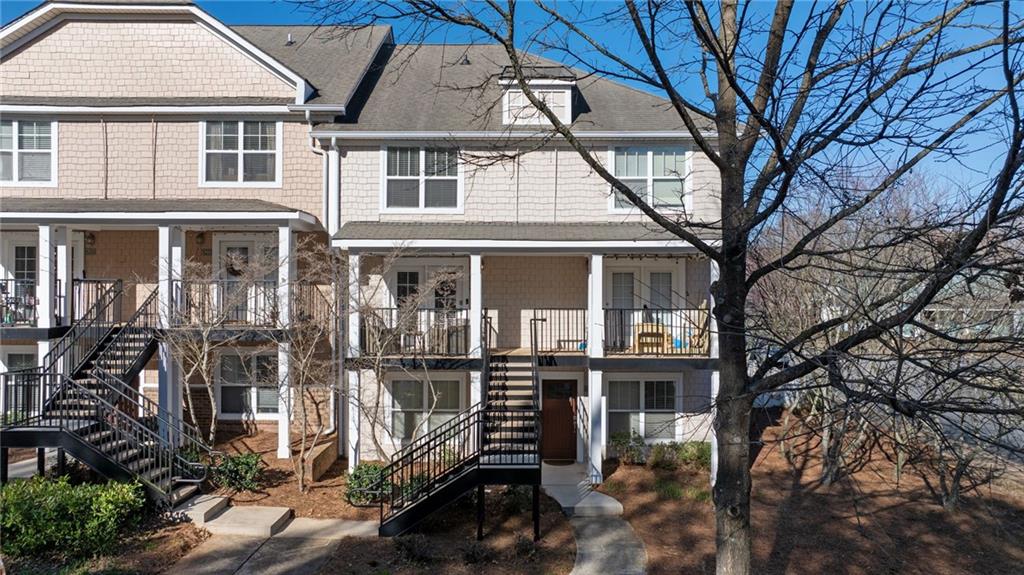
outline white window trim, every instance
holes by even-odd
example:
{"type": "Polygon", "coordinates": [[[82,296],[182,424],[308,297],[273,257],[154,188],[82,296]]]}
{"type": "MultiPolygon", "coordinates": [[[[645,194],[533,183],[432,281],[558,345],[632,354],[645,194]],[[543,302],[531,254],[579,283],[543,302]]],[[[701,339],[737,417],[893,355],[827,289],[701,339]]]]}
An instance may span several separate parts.
{"type": "MultiPolygon", "coordinates": [[[[613,176],[618,177],[615,173],[615,151],[616,147],[622,148],[627,147],[645,147],[647,152],[646,200],[647,204],[659,212],[672,213],[680,213],[685,212],[692,215],[693,203],[693,150],[683,145],[673,146],[664,145],[650,146],[630,146],[610,146],[607,152],[607,165],[613,176]],[[653,154],[654,150],[677,149],[681,147],[685,150],[685,169],[686,173],[683,180],[684,190],[684,201],[682,206],[655,206],[653,202],[653,154]]],[[[608,200],[608,213],[617,215],[640,214],[639,209],[635,206],[631,205],[625,208],[615,207],[615,189],[609,185],[608,200]]]]}
{"type": "MultiPolygon", "coordinates": [[[[239,148],[236,152],[238,156],[238,181],[206,181],[206,160],[207,156],[206,141],[206,128],[207,120],[199,121],[199,154],[198,187],[203,188],[282,188],[283,158],[283,121],[275,121],[275,180],[267,182],[250,182],[242,180],[244,175],[243,156],[245,152],[243,143],[244,123],[266,121],[256,118],[237,120],[239,127],[238,135],[239,148]]],[[[233,121],[228,119],[220,120],[214,120],[207,121],[233,121]]]]}
{"type": "MultiPolygon", "coordinates": [[[[393,436],[394,413],[401,410],[395,410],[392,390],[395,381],[419,381],[421,385],[426,386],[427,380],[413,374],[404,372],[390,372],[385,375],[384,393],[385,397],[385,428],[387,436],[397,445],[403,446],[416,438],[408,439],[393,436]]],[[[459,407],[456,413],[460,413],[469,407],[468,403],[467,386],[468,374],[464,372],[457,372],[437,371],[430,375],[429,381],[459,381],[459,407]]],[[[423,414],[427,412],[429,396],[424,386],[424,407],[423,414]]],[[[422,433],[429,433],[430,429],[428,417],[427,423],[422,433]]]]}
{"type": "MultiPolygon", "coordinates": [[[[547,117],[538,111],[535,117],[529,118],[513,118],[511,110],[511,96],[512,92],[524,93],[519,87],[507,87],[503,94],[502,105],[503,125],[551,125],[547,117]]],[[[566,101],[564,111],[560,118],[561,122],[568,124],[572,122],[572,85],[547,85],[543,86],[531,86],[531,90],[535,92],[554,92],[559,91],[565,94],[566,101]]]]}
{"type": "MultiPolygon", "coordinates": [[[[223,413],[222,408],[222,399],[221,360],[224,355],[242,355],[243,357],[260,355],[278,357],[276,351],[265,351],[257,353],[248,353],[243,349],[233,348],[216,351],[215,378],[216,419],[227,421],[280,421],[280,412],[270,413],[258,413],[257,407],[256,385],[247,385],[251,396],[250,400],[253,411],[249,413],[223,413]]],[[[246,387],[244,386],[230,385],[227,387],[246,387]]],[[[292,405],[289,398],[288,405],[292,405]]],[[[278,401],[278,410],[280,405],[280,401],[278,401]]]]}
{"type": "Polygon", "coordinates": [[[31,118],[12,119],[13,141],[12,173],[13,179],[9,181],[0,180],[0,187],[26,187],[53,188],[58,186],[58,151],[59,147],[58,130],[58,122],[50,119],[51,141],[50,155],[51,153],[50,179],[46,181],[19,181],[18,155],[22,151],[18,149],[18,138],[19,122],[24,121],[46,121],[45,119],[31,118]]]}
{"type": "Polygon", "coordinates": [[[8,356],[11,354],[30,354],[35,356],[37,365],[39,360],[38,348],[34,345],[9,345],[5,344],[3,347],[2,353],[0,353],[0,373],[10,371],[10,367],[8,364],[8,356]]]}
{"type": "MultiPolygon", "coordinates": [[[[383,144],[380,149],[379,200],[379,212],[385,214],[464,214],[464,166],[462,161],[457,161],[457,190],[456,195],[457,205],[452,208],[425,208],[425,190],[427,177],[425,173],[425,150],[435,146],[397,145],[393,147],[407,147],[418,148],[420,165],[419,178],[405,177],[395,177],[395,179],[405,179],[409,180],[418,179],[419,183],[419,207],[413,208],[387,206],[387,153],[389,146],[383,144]]],[[[451,146],[438,146],[444,148],[451,146]]]]}
{"type": "MultiPolygon", "coordinates": [[[[615,373],[605,376],[604,386],[606,398],[605,419],[606,425],[610,424],[609,413],[632,413],[631,410],[611,409],[609,395],[611,382],[639,382],[640,405],[639,410],[639,432],[647,444],[664,443],[683,440],[683,401],[684,379],[682,373],[615,373]],[[645,389],[646,383],[651,381],[673,381],[675,385],[675,397],[673,403],[674,407],[672,412],[675,416],[673,438],[646,438],[646,396],[645,389]]],[[[651,413],[670,413],[663,410],[658,410],[651,413]]],[[[607,438],[611,438],[610,431],[607,438]]]]}

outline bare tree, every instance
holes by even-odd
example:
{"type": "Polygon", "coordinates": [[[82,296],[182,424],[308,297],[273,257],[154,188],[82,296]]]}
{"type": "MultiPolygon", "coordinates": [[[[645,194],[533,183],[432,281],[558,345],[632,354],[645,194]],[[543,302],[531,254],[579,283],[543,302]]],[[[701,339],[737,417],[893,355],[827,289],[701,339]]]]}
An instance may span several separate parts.
{"type": "MultiPolygon", "coordinates": [[[[718,573],[750,573],[750,455],[748,434],[754,398],[823,370],[849,352],[911,324],[953,280],[1014,265],[1000,258],[994,246],[1020,234],[1023,209],[1020,169],[1024,156],[1024,128],[1016,94],[1021,78],[1020,53],[1021,23],[1016,6],[967,0],[943,4],[856,4],[845,1],[796,7],[791,0],[769,5],[728,0],[718,4],[626,0],[618,6],[506,1],[447,3],[433,0],[315,1],[307,2],[325,24],[395,22],[408,42],[416,43],[441,30],[459,29],[503,47],[514,84],[549,123],[540,129],[572,149],[619,194],[657,225],[688,242],[716,264],[721,275],[713,285],[720,355],[720,385],[715,403],[718,463],[714,489],[718,573]],[[578,127],[555,114],[528,82],[533,59],[520,50],[540,50],[589,74],[632,81],[662,94],[696,148],[716,167],[720,181],[721,216],[710,222],[658,210],[617,178],[577,134],[578,127]],[[887,201],[913,171],[942,160],[953,162],[979,144],[966,136],[997,135],[988,145],[995,158],[991,167],[971,174],[973,181],[936,198],[936,205],[908,221],[894,222],[883,236],[888,247],[927,245],[929,249],[913,266],[875,265],[870,268],[887,278],[885,290],[864,293],[855,305],[814,320],[798,332],[772,342],[754,338],[747,307],[753,290],[777,272],[809,265],[837,265],[841,274],[859,268],[875,247],[875,240],[839,245],[818,240],[838,227],[871,220],[885,222],[887,201]],[[791,222],[800,238],[772,257],[752,261],[750,251],[764,229],[789,214],[809,212],[813,205],[820,218],[791,222]],[[832,180],[839,171],[856,176],[832,180]],[[721,241],[707,240],[712,231],[721,241]]],[[[982,406],[960,401],[920,401],[919,390],[904,385],[863,395],[858,401],[881,403],[911,418],[926,412],[1019,410],[1019,405],[982,406]]]]}

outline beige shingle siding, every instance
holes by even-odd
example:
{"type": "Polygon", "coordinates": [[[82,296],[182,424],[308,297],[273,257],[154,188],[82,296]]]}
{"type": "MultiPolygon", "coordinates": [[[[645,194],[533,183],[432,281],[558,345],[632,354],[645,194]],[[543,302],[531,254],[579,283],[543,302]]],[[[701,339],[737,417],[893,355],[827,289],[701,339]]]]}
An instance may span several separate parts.
{"type": "Polygon", "coordinates": [[[104,167],[104,125],[97,121],[65,121],[58,119],[58,186],[54,188],[5,186],[0,188],[0,197],[103,198],[105,194],[108,199],[155,198],[171,199],[194,198],[261,199],[313,214],[322,220],[322,159],[309,150],[306,124],[299,122],[283,122],[283,172],[281,188],[199,187],[200,125],[198,120],[150,121],[110,120],[106,122],[106,147],[108,159],[104,167]],[[156,133],[155,178],[153,171],[153,129],[156,133]]]}
{"type": "Polygon", "coordinates": [[[295,97],[295,88],[194,22],[143,22],[70,20],[34,43],[4,59],[2,66],[3,84],[2,90],[5,95],[44,96],[156,97],[221,96],[295,97]]]}
{"type": "MultiPolygon", "coordinates": [[[[576,153],[569,149],[544,149],[526,153],[517,162],[509,161],[488,165],[466,165],[464,169],[464,208],[462,214],[394,214],[380,211],[381,173],[380,146],[362,146],[344,149],[341,162],[341,221],[487,222],[554,222],[558,223],[643,221],[647,218],[640,214],[609,213],[609,185],[576,153]]],[[[692,187],[694,195],[693,207],[697,218],[705,222],[717,217],[720,195],[717,174],[713,165],[701,153],[694,153],[692,187]]],[[[464,154],[472,158],[485,157],[494,150],[480,147],[464,149],[464,154]]],[[[608,147],[595,147],[595,156],[602,162],[606,162],[608,147]]],[[[480,164],[474,158],[470,164],[480,164]]]]}

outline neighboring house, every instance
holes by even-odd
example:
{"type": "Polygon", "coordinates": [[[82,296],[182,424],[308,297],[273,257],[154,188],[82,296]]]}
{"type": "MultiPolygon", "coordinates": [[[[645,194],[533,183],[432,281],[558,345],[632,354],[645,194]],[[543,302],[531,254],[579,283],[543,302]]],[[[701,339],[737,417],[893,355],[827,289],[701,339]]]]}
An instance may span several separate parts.
{"type": "MultiPolygon", "coordinates": [[[[709,292],[718,270],[691,246],[652,225],[632,209],[566,144],[541,138],[545,125],[504,72],[505,55],[497,45],[397,46],[388,27],[340,31],[298,26],[226,26],[192,4],[176,2],[47,2],[0,31],[0,225],[4,369],[16,369],[65,352],[66,333],[89,335],[83,324],[120,326],[113,318],[85,317],[114,288],[103,280],[124,280],[122,323],[144,304],[160,310],[149,328],[171,328],[170,311],[190,304],[184,260],[207,261],[229,285],[233,271],[225,260],[272,251],[283,259],[293,256],[298,234],[313,234],[347,255],[350,281],[337,292],[348,293],[344,385],[354,399],[326,414],[337,427],[350,464],[391,455],[418,434],[432,434],[484,399],[507,410],[533,410],[534,424],[511,424],[518,441],[543,428],[540,457],[588,462],[591,482],[601,482],[600,464],[613,434],[635,431],[650,441],[711,439],[709,408],[717,372],[709,292]]],[[[529,80],[605,164],[665,213],[688,213],[697,221],[714,221],[718,212],[718,177],[666,102],[646,93],[538,60],[529,80]]],[[[276,394],[277,403],[236,377],[226,374],[210,416],[276,422],[281,458],[289,455],[288,393],[276,394]]],[[[166,349],[149,357],[142,345],[122,376],[175,418],[182,416],[180,369],[166,349]]],[[[293,299],[294,266],[284,265],[268,282],[267,295],[283,311],[293,299]]],[[[288,352],[284,347],[260,368],[276,369],[282,386],[288,386],[288,352]]],[[[511,427],[479,414],[486,435],[511,427]]],[[[239,322],[281,321],[246,311],[239,322]]]]}

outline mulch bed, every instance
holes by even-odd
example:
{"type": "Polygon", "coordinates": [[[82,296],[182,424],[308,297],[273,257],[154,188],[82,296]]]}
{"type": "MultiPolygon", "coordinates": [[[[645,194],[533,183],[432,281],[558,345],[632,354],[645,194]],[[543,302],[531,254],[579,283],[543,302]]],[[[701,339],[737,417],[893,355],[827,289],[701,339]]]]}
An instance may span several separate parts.
{"type": "MultiPolygon", "coordinates": [[[[364,508],[351,506],[344,497],[347,481],[345,460],[337,460],[319,481],[311,482],[307,477],[307,491],[302,493],[298,487],[298,479],[293,460],[278,459],[276,455],[277,443],[276,433],[263,431],[250,434],[238,432],[233,436],[224,435],[227,439],[217,444],[216,449],[229,454],[260,452],[266,465],[263,476],[264,488],[255,492],[237,492],[224,488],[218,489],[213,493],[230,497],[232,505],[242,506],[251,505],[291,507],[297,517],[326,518],[336,518],[358,520],[375,520],[379,518],[378,508],[364,508]]],[[[320,441],[337,441],[333,436],[320,441]]]]}
{"type": "Polygon", "coordinates": [[[542,494],[541,511],[541,540],[534,544],[529,489],[525,488],[515,497],[506,496],[504,487],[493,487],[486,494],[486,513],[483,542],[476,542],[475,504],[472,496],[467,496],[425,521],[417,533],[393,539],[344,539],[332,559],[321,569],[321,574],[370,575],[424,575],[441,573],[455,575],[565,574],[571,572],[575,559],[576,548],[571,526],[556,503],[542,494]]]}
{"type": "MultiPolygon", "coordinates": [[[[818,574],[823,573],[868,574],[885,573],[947,575],[970,573],[1003,574],[1024,573],[1024,500],[1019,493],[993,487],[967,497],[958,512],[948,512],[935,502],[920,479],[906,474],[898,489],[893,483],[891,466],[869,465],[839,483],[824,488],[817,481],[820,471],[814,458],[797,459],[795,468],[783,458],[768,432],[769,443],[754,466],[752,500],[753,544],[753,572],[767,574],[818,574]]],[[[713,505],[705,499],[710,491],[707,471],[689,468],[671,472],[643,467],[609,467],[602,490],[622,501],[625,516],[646,544],[650,574],[714,573],[715,534],[713,505]],[[680,498],[674,498],[663,488],[668,481],[678,483],[680,498]],[[660,483],[662,496],[655,489],[660,483]]]]}
{"type": "Polygon", "coordinates": [[[145,575],[162,573],[182,557],[209,537],[209,533],[189,523],[175,522],[158,517],[150,520],[135,533],[126,537],[114,554],[83,560],[67,560],[60,557],[32,560],[12,560],[5,558],[4,563],[8,573],[23,575],[39,575],[57,573],[127,573],[145,575]]]}

